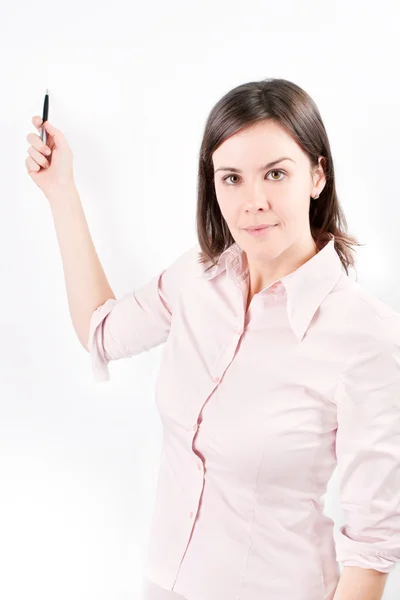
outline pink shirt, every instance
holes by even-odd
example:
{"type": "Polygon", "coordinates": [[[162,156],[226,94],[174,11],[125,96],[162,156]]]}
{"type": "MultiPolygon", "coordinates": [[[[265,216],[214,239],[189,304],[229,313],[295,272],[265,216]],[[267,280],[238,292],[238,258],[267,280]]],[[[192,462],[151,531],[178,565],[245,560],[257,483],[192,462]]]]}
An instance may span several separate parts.
{"type": "Polygon", "coordinates": [[[195,245],[141,288],[118,299],[109,299],[92,314],[89,343],[94,377],[98,381],[109,380],[108,361],[130,357],[165,343],[154,399],[163,425],[163,445],[145,574],[161,595],[149,591],[145,599],[164,599],[213,600],[331,600],[339,578],[339,562],[389,573],[400,559],[400,314],[355,283],[344,271],[330,234],[317,254],[293,272],[254,295],[246,313],[249,276],[240,247],[235,242],[221,256],[217,266],[208,271],[198,261],[199,245],[195,245]],[[336,465],[340,482],[340,500],[346,522],[334,542],[333,521],[323,513],[323,496],[336,465]]]}

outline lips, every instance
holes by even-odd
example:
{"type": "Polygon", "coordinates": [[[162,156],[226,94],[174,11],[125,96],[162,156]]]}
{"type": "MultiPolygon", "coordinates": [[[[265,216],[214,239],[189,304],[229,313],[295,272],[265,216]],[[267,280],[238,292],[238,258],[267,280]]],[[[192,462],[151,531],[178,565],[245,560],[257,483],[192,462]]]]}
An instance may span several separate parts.
{"type": "Polygon", "coordinates": [[[273,225],[263,225],[251,227],[246,228],[247,231],[253,231],[275,226],[275,224],[271,224],[273,225]]]}

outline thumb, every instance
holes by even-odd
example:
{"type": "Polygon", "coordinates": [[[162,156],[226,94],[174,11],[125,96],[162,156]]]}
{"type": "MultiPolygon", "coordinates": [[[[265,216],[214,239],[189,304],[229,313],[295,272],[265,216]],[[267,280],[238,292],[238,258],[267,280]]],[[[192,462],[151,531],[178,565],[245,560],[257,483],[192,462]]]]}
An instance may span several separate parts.
{"type": "Polygon", "coordinates": [[[43,126],[46,130],[53,138],[56,146],[60,148],[61,148],[66,145],[66,141],[61,131],[55,127],[47,121],[43,122],[43,126]]]}

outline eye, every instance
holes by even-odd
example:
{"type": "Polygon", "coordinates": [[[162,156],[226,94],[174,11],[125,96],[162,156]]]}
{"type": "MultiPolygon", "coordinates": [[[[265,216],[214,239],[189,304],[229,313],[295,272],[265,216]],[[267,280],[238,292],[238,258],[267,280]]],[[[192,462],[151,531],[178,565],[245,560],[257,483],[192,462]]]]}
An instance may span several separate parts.
{"type": "MultiPolygon", "coordinates": [[[[285,175],[285,172],[283,170],[279,169],[273,169],[267,173],[267,177],[270,173],[278,173],[284,175],[285,175]]],[[[235,174],[230,174],[222,178],[225,183],[230,177],[236,177],[239,175],[235,174]]],[[[282,181],[282,179],[272,179],[272,181],[282,181]]],[[[231,184],[226,184],[231,186],[236,184],[229,183],[231,184]]]]}

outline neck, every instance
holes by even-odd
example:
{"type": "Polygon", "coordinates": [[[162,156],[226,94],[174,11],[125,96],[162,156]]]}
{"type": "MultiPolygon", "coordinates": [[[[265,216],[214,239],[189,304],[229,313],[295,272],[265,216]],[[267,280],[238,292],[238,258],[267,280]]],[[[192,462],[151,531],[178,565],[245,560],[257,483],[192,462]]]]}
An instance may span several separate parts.
{"type": "MultiPolygon", "coordinates": [[[[274,265],[257,262],[249,260],[245,252],[245,258],[249,272],[250,286],[250,293],[251,297],[281,278],[295,271],[303,264],[309,260],[319,252],[319,250],[313,238],[311,236],[308,246],[301,251],[297,250],[293,256],[285,256],[281,255],[273,261],[274,265]]],[[[293,246],[286,251],[293,252],[293,246]]]]}

